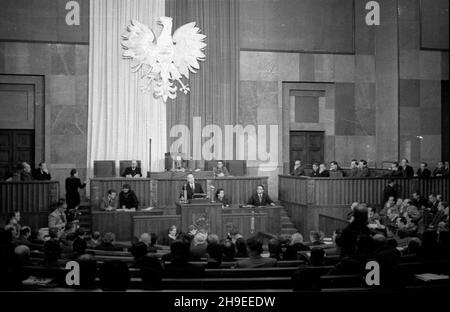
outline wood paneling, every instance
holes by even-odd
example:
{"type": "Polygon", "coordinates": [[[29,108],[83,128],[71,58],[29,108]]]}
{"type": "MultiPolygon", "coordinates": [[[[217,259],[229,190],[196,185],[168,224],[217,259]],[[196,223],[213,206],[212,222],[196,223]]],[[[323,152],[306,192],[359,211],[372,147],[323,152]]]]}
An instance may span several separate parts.
{"type": "MultiPolygon", "coordinates": [[[[309,235],[309,230],[325,230],[320,227],[324,225],[329,233],[336,226],[342,226],[345,222],[346,215],[351,204],[356,201],[360,202],[364,202],[374,206],[381,206],[383,191],[387,184],[389,179],[384,177],[366,178],[322,178],[296,177],[281,175],[279,177],[279,199],[286,208],[292,221],[301,232],[305,235],[309,235]]],[[[448,198],[449,194],[449,178],[431,178],[427,179],[411,178],[399,178],[395,180],[399,186],[399,196],[402,198],[410,198],[412,193],[417,191],[421,194],[426,196],[431,193],[442,194],[444,198],[448,198]]]]}
{"type": "MultiPolygon", "coordinates": [[[[271,234],[278,235],[281,231],[281,210],[284,208],[281,206],[262,206],[264,207],[250,208],[225,208],[222,210],[223,214],[223,218],[229,217],[230,215],[247,214],[251,214],[252,208],[256,214],[264,214],[268,216],[264,219],[266,223],[264,226],[264,230],[271,234]]],[[[261,229],[257,231],[262,231],[261,229]]]]}
{"type": "Polygon", "coordinates": [[[259,232],[267,232],[267,223],[268,217],[266,213],[254,213],[254,214],[247,212],[248,213],[224,214],[223,216],[222,223],[222,227],[221,238],[225,238],[227,234],[227,224],[232,223],[245,239],[252,236],[259,232]]]}
{"type": "Polygon", "coordinates": [[[152,211],[148,212],[140,211],[131,212],[125,211],[114,212],[92,211],[92,231],[98,231],[103,234],[107,232],[111,232],[115,234],[116,240],[121,241],[130,241],[133,237],[133,217],[142,216],[150,216],[161,215],[162,211],[152,211]]]}
{"type": "Polygon", "coordinates": [[[59,183],[55,181],[31,181],[29,182],[0,182],[0,223],[4,223],[8,214],[17,210],[21,212],[24,224],[31,225],[34,229],[47,226],[47,217],[59,197],[59,183]]]}
{"type": "Polygon", "coordinates": [[[203,219],[206,221],[206,230],[211,233],[222,233],[222,204],[216,203],[203,202],[201,203],[181,204],[177,205],[177,214],[181,214],[181,230],[186,231],[189,226],[192,225],[197,224],[198,220],[203,219]]]}

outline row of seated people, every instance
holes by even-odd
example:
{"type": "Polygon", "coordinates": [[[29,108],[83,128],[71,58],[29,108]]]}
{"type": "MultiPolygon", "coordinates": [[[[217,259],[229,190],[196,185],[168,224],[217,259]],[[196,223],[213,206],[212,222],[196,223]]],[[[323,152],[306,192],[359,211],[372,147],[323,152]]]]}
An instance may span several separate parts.
{"type": "MultiPolygon", "coordinates": [[[[44,260],[33,264],[52,267],[63,266],[66,261],[76,259],[80,264],[81,274],[89,274],[90,278],[82,278],[85,287],[94,287],[95,278],[98,273],[103,290],[125,290],[128,286],[130,275],[130,269],[139,269],[147,289],[158,289],[162,287],[161,280],[165,277],[202,277],[206,269],[218,268],[222,262],[233,261],[236,268],[250,268],[273,267],[280,261],[289,259],[289,254],[294,255],[296,251],[306,251],[310,248],[310,253],[305,262],[291,274],[295,290],[312,290],[318,287],[319,276],[312,274],[309,266],[326,266],[326,255],[339,255],[339,261],[333,268],[326,268],[329,275],[363,274],[366,262],[374,259],[380,263],[382,272],[389,272],[381,276],[383,285],[391,285],[399,282],[397,269],[401,256],[396,240],[379,233],[374,234],[368,224],[368,209],[363,205],[354,206],[351,223],[341,231],[336,231],[334,236],[335,248],[323,249],[325,245],[319,232],[312,232],[311,241],[308,245],[297,232],[289,241],[282,238],[269,240],[269,256],[262,256],[263,244],[260,238],[254,237],[245,240],[236,233],[231,233],[226,240],[220,242],[215,234],[206,235],[202,230],[196,233],[180,234],[170,243],[170,252],[161,258],[170,262],[160,261],[158,257],[154,257],[154,241],[149,234],[142,235],[140,241],[133,244],[130,251],[135,260],[129,265],[124,261],[104,261],[97,272],[98,262],[94,253],[86,252],[89,242],[93,248],[91,238],[87,239],[82,231],[77,233],[69,250],[62,254],[63,242],[54,235],[43,244],[44,260]],[[200,258],[206,254],[207,262],[203,264],[191,262],[200,258]],[[238,255],[249,258],[237,260],[238,255]]],[[[26,245],[13,243],[11,230],[1,232],[2,263],[1,269],[9,268],[8,272],[18,274],[5,280],[20,288],[20,281],[27,278],[20,266],[31,265],[30,250],[26,245]]],[[[423,259],[448,259],[448,230],[446,231],[427,231],[422,234],[421,241],[417,239],[411,240],[403,252],[407,254],[414,253],[423,259]]],[[[114,242],[109,234],[104,237],[103,242],[94,247],[113,251],[114,242]]],[[[15,287],[9,284],[2,287],[15,287]]]]}
{"type": "MultiPolygon", "coordinates": [[[[371,177],[372,175],[370,168],[369,168],[366,160],[359,160],[352,159],[350,166],[350,170],[346,173],[344,172],[336,161],[330,162],[329,167],[324,163],[312,163],[312,171],[308,174],[300,159],[294,162],[294,166],[291,176],[329,177],[371,177]]],[[[419,169],[415,172],[412,166],[409,165],[409,160],[405,158],[398,162],[393,162],[388,172],[383,176],[390,177],[419,177],[423,178],[436,177],[449,177],[449,165],[448,161],[444,162],[438,162],[436,168],[431,172],[426,162],[422,162],[419,169]]]]}
{"type": "MultiPolygon", "coordinates": [[[[118,196],[117,191],[113,189],[108,190],[107,194],[102,199],[100,206],[100,210],[111,211],[119,209],[137,209],[140,204],[135,192],[131,188],[129,184],[124,184],[118,196]]],[[[186,183],[183,186],[179,197],[181,201],[186,199],[189,200],[193,199],[196,194],[204,194],[204,191],[200,183],[195,182],[195,178],[192,174],[188,174],[186,183]]],[[[254,206],[276,205],[270,197],[265,191],[265,187],[262,185],[258,185],[255,193],[250,196],[246,204],[254,206]]],[[[231,204],[231,200],[230,196],[226,194],[224,188],[219,188],[215,193],[215,198],[216,202],[222,203],[224,207],[229,207],[231,204]]]]}
{"type": "Polygon", "coordinates": [[[39,163],[38,168],[32,169],[28,162],[21,162],[16,165],[14,172],[8,173],[7,172],[5,181],[29,181],[33,180],[42,181],[51,180],[51,175],[49,171],[45,162],[39,163]]]}

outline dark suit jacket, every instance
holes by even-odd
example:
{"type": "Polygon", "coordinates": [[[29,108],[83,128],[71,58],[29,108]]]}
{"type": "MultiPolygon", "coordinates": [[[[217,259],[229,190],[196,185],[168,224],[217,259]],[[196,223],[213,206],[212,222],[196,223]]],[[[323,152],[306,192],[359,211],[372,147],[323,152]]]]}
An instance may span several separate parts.
{"type": "Polygon", "coordinates": [[[183,186],[182,189],[180,196],[180,197],[183,196],[184,191],[184,187],[186,187],[187,193],[187,198],[188,200],[193,198],[193,195],[196,193],[204,193],[201,184],[195,182],[194,185],[194,189],[191,188],[190,184],[186,182],[183,186]]]}
{"type": "Polygon", "coordinates": [[[430,170],[426,168],[423,170],[419,168],[417,171],[417,175],[418,177],[427,178],[431,177],[431,172],[430,170]]]}
{"type": "Polygon", "coordinates": [[[316,171],[312,170],[310,176],[311,177],[318,177],[319,175],[319,170],[316,171]]]}
{"type": "Polygon", "coordinates": [[[407,165],[404,169],[403,167],[402,173],[403,177],[413,177],[414,175],[414,170],[411,166],[407,165]]]}
{"type": "Polygon", "coordinates": [[[368,167],[364,167],[364,168],[358,170],[357,175],[355,176],[360,177],[370,177],[370,171],[368,167]]]}
{"type": "Polygon", "coordinates": [[[359,170],[358,169],[356,166],[355,168],[351,168],[350,171],[349,171],[347,176],[350,177],[357,177],[358,175],[359,170]]]}
{"type": "Polygon", "coordinates": [[[325,170],[323,171],[319,173],[318,172],[318,177],[329,177],[330,175],[329,171],[327,170],[325,170]]]}
{"type": "Polygon", "coordinates": [[[265,206],[270,204],[274,202],[273,201],[265,192],[264,194],[263,192],[262,197],[260,202],[258,194],[253,194],[249,199],[247,203],[248,205],[261,206],[265,206]]]}
{"type": "Polygon", "coordinates": [[[34,170],[33,174],[33,178],[36,180],[51,180],[51,176],[50,173],[46,173],[44,172],[39,168],[35,170],[34,170]]]}
{"type": "Polygon", "coordinates": [[[134,170],[130,167],[127,167],[122,175],[124,177],[128,176],[126,175],[131,175],[133,177],[138,174],[140,174],[142,178],[141,168],[140,167],[136,167],[134,170]]]}
{"type": "Polygon", "coordinates": [[[139,203],[137,197],[134,192],[135,191],[129,190],[128,193],[124,193],[123,191],[120,192],[119,197],[119,208],[123,208],[121,207],[124,206],[127,208],[136,208],[137,210],[139,203]]]}
{"type": "Polygon", "coordinates": [[[65,182],[66,196],[67,208],[70,209],[74,208],[80,204],[80,196],[78,190],[79,188],[83,188],[87,185],[83,183],[82,184],[80,179],[76,177],[68,177],[65,182]]]}
{"type": "Polygon", "coordinates": [[[305,167],[301,166],[297,168],[292,171],[291,174],[293,176],[304,176],[305,174],[304,168],[305,167]]]}
{"type": "Polygon", "coordinates": [[[218,196],[217,198],[216,196],[216,201],[222,203],[224,206],[229,205],[227,206],[231,205],[231,200],[228,196],[224,195],[225,196],[221,199],[223,200],[219,200],[218,196]]]}
{"type": "Polygon", "coordinates": [[[398,196],[398,188],[396,184],[392,187],[389,185],[386,186],[383,192],[383,204],[386,203],[389,198],[389,197],[393,196],[394,198],[394,200],[396,200],[398,196]]]}

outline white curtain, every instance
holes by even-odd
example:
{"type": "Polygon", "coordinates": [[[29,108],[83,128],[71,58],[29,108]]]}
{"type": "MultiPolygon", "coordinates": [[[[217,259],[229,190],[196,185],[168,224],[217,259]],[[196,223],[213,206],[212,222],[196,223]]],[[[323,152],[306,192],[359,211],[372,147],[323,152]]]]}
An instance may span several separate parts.
{"type": "Polygon", "coordinates": [[[160,29],[156,22],[159,17],[164,16],[164,0],[91,0],[90,5],[90,35],[89,58],[89,89],[88,144],[87,160],[88,174],[92,177],[93,160],[116,160],[116,167],[120,160],[129,160],[134,159],[141,160],[143,176],[149,169],[149,139],[151,139],[151,171],[161,171],[164,167],[164,155],[166,147],[166,107],[161,99],[155,99],[151,93],[144,93],[138,88],[141,84],[137,73],[131,72],[130,61],[122,58],[121,35],[126,32],[126,28],[132,18],[150,26],[158,36],[160,29]]]}

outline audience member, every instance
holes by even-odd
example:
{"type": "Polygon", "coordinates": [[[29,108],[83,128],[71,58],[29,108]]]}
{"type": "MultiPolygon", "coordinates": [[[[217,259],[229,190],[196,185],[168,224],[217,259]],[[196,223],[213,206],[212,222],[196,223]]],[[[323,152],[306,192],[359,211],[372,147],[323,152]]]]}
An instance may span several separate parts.
{"type": "Polygon", "coordinates": [[[405,177],[413,177],[414,175],[414,170],[409,164],[409,163],[408,159],[404,158],[401,160],[401,164],[402,170],[401,168],[402,176],[405,177]]]}
{"type": "Polygon", "coordinates": [[[187,241],[180,239],[176,239],[170,246],[171,262],[165,265],[165,275],[169,277],[198,277],[203,275],[204,271],[204,266],[200,264],[190,263],[191,258],[190,255],[190,245],[187,241]]]}
{"type": "Polygon", "coordinates": [[[446,175],[447,174],[448,176],[448,171],[446,174],[444,163],[441,161],[440,160],[437,164],[437,166],[434,170],[433,173],[433,177],[442,177],[446,175]]]}
{"type": "Polygon", "coordinates": [[[56,208],[48,217],[48,226],[49,230],[54,229],[55,229],[59,237],[61,236],[65,229],[67,224],[67,219],[65,211],[66,211],[67,205],[65,200],[63,199],[59,199],[58,204],[57,202],[56,208]]]}
{"type": "Polygon", "coordinates": [[[303,176],[305,175],[305,171],[300,160],[295,160],[294,165],[293,171],[291,173],[292,176],[303,176]]]}
{"type": "Polygon", "coordinates": [[[265,193],[265,189],[263,185],[258,185],[256,191],[256,193],[252,195],[249,199],[247,203],[248,205],[259,206],[265,206],[270,205],[274,206],[275,204],[268,194],[265,193]]]}
{"type": "Polygon", "coordinates": [[[48,170],[47,166],[45,162],[41,162],[40,164],[39,162],[39,167],[33,172],[33,176],[34,180],[40,180],[44,181],[47,180],[51,180],[51,176],[48,170]]]}
{"type": "Polygon", "coordinates": [[[194,237],[192,246],[190,249],[191,257],[196,260],[200,260],[201,259],[206,258],[207,250],[206,252],[207,246],[207,233],[203,231],[199,231],[194,237]]]}
{"type": "Polygon", "coordinates": [[[215,242],[214,242],[207,244],[207,256],[208,260],[207,261],[206,268],[220,268],[223,258],[223,252],[222,247],[219,243],[215,242]]]}
{"type": "Polygon", "coordinates": [[[317,163],[313,163],[312,166],[312,171],[310,175],[312,177],[318,177],[319,175],[319,164],[317,163]]]}
{"type": "Polygon", "coordinates": [[[236,263],[237,267],[244,268],[254,268],[269,267],[273,267],[277,265],[277,260],[272,258],[264,258],[260,255],[263,251],[262,241],[254,237],[251,237],[246,241],[249,258],[241,260],[236,263]]]}
{"type": "Polygon", "coordinates": [[[223,261],[226,262],[232,262],[236,261],[235,257],[236,253],[235,245],[229,240],[227,240],[222,243],[223,257],[223,261]]]}
{"type": "Polygon", "coordinates": [[[327,169],[325,164],[323,163],[322,162],[319,166],[319,172],[317,176],[318,177],[329,177],[330,175],[329,171],[327,169]]]}
{"type": "Polygon", "coordinates": [[[273,238],[271,239],[270,239],[268,243],[269,257],[272,258],[276,259],[278,261],[282,260],[282,249],[280,241],[277,239],[273,238]]]}
{"type": "Polygon", "coordinates": [[[332,161],[330,164],[330,168],[329,175],[331,177],[342,177],[344,176],[343,172],[336,161],[332,161]]]}
{"type": "Polygon", "coordinates": [[[286,247],[283,258],[285,260],[297,260],[298,258],[297,253],[301,251],[308,251],[309,247],[304,244],[303,237],[300,233],[299,234],[298,232],[291,235],[290,242],[286,247]]]}
{"type": "Polygon", "coordinates": [[[360,160],[358,166],[358,170],[357,177],[370,177],[370,169],[368,168],[367,161],[365,160],[360,160]]]}
{"type": "Polygon", "coordinates": [[[387,176],[392,178],[403,177],[402,169],[401,168],[398,163],[399,162],[393,162],[391,165],[390,171],[387,175],[387,176]]]}
{"type": "Polygon", "coordinates": [[[159,240],[159,244],[161,245],[168,246],[176,240],[178,235],[177,228],[175,225],[171,225],[168,230],[166,235],[161,236],[159,240]]]}
{"type": "Polygon", "coordinates": [[[101,286],[103,290],[110,291],[123,291],[127,290],[129,285],[130,279],[130,274],[129,269],[126,263],[122,261],[118,260],[110,260],[104,262],[100,267],[99,273],[100,281],[101,286]]]}
{"type": "Polygon", "coordinates": [[[383,203],[385,203],[388,201],[389,197],[393,197],[395,202],[396,198],[397,199],[399,192],[399,188],[396,182],[392,179],[391,178],[388,182],[388,185],[384,188],[383,193],[383,203]]]}
{"type": "Polygon", "coordinates": [[[358,167],[358,161],[355,159],[353,159],[352,161],[351,159],[350,170],[348,174],[348,177],[357,177],[358,175],[359,170],[358,167]]]}
{"type": "Polygon", "coordinates": [[[420,164],[420,168],[417,170],[416,175],[417,177],[422,178],[427,178],[431,177],[431,172],[428,168],[428,164],[425,162],[421,162],[420,164]]]}
{"type": "Polygon", "coordinates": [[[101,243],[95,248],[99,250],[114,251],[118,251],[122,250],[122,248],[115,245],[115,234],[110,232],[108,232],[103,235],[101,242],[101,243]]]}
{"type": "Polygon", "coordinates": [[[246,242],[243,237],[239,238],[238,238],[235,243],[236,249],[236,255],[234,255],[238,258],[243,258],[248,257],[248,253],[246,243],[246,242]]]}

